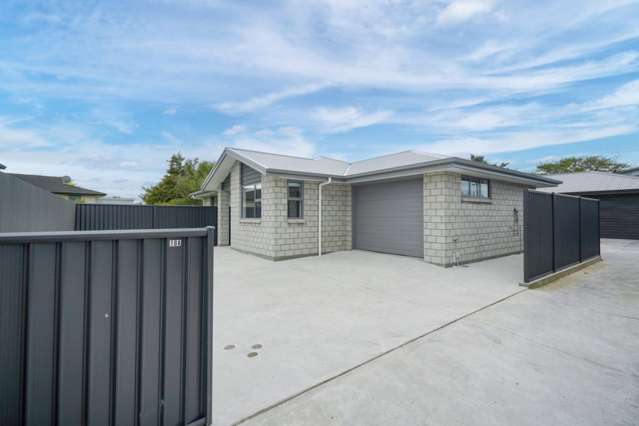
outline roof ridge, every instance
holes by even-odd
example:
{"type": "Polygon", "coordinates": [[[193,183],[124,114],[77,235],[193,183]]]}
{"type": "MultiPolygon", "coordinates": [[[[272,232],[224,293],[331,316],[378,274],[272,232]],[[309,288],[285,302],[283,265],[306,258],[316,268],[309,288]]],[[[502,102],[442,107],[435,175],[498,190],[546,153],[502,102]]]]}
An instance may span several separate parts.
{"type": "Polygon", "coordinates": [[[242,151],[252,152],[256,153],[272,155],[276,155],[288,157],[293,158],[309,160],[316,160],[313,158],[305,157],[301,156],[297,156],[288,154],[282,154],[278,153],[270,152],[255,150],[240,148],[231,147],[227,147],[227,149],[231,150],[242,151]]]}
{"type": "Polygon", "coordinates": [[[373,157],[366,158],[361,160],[354,161],[351,163],[349,164],[353,164],[361,162],[385,157],[393,155],[395,155],[408,152],[412,152],[412,150],[408,149],[410,150],[406,150],[395,152],[389,153],[373,157]]]}
{"type": "Polygon", "coordinates": [[[585,171],[568,173],[560,173],[552,175],[547,175],[550,176],[562,176],[580,174],[590,173],[594,173],[611,176],[622,178],[625,178],[633,180],[639,179],[639,176],[627,175],[621,173],[601,171],[597,170],[589,170],[585,171]]]}

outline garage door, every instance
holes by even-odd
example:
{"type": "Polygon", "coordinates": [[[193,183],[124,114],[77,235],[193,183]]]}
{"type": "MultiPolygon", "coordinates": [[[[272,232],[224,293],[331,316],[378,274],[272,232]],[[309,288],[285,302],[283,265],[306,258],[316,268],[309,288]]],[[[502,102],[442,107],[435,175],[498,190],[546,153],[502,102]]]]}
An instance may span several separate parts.
{"type": "Polygon", "coordinates": [[[412,256],[423,257],[423,184],[422,179],[414,179],[352,186],[353,223],[353,247],[357,249],[412,256]]]}
{"type": "Polygon", "coordinates": [[[605,195],[599,196],[600,203],[601,238],[608,238],[639,239],[639,194],[620,194],[616,195],[605,195]]]}

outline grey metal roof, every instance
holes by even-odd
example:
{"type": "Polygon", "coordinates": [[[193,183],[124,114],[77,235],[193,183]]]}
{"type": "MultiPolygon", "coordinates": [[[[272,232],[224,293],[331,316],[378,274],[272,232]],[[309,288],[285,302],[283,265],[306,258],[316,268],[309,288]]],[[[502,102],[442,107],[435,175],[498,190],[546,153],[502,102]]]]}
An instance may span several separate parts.
{"type": "Polygon", "coordinates": [[[634,167],[625,170],[621,172],[622,174],[629,175],[639,176],[639,167],[634,167]]]}
{"type": "Polygon", "coordinates": [[[359,174],[396,168],[399,167],[423,163],[442,159],[447,157],[441,155],[435,154],[422,153],[417,151],[401,151],[403,152],[394,153],[359,161],[353,162],[347,170],[345,175],[350,176],[359,174]]]}
{"type": "Polygon", "coordinates": [[[50,192],[55,194],[72,195],[103,196],[107,194],[100,192],[65,183],[69,179],[66,177],[23,174],[8,173],[10,175],[32,184],[50,192]]]}
{"type": "Polygon", "coordinates": [[[437,170],[445,170],[465,173],[486,175],[536,187],[545,186],[553,186],[560,183],[551,178],[498,167],[466,159],[413,151],[405,151],[350,163],[345,161],[326,157],[307,158],[234,148],[226,148],[210,173],[201,186],[201,191],[207,192],[214,191],[230,171],[234,161],[239,161],[264,174],[269,173],[312,177],[325,179],[330,177],[343,182],[357,182],[363,179],[384,179],[400,177],[418,173],[424,173],[424,169],[437,170]]]}
{"type": "Polygon", "coordinates": [[[551,175],[552,178],[562,181],[560,185],[550,188],[541,188],[540,191],[548,192],[569,193],[613,192],[624,191],[639,190],[639,177],[605,172],[590,171],[588,172],[580,172],[576,173],[551,175]]]}
{"type": "Polygon", "coordinates": [[[277,154],[234,148],[228,148],[228,151],[236,153],[250,160],[265,169],[269,169],[296,172],[305,173],[312,173],[330,175],[344,175],[350,163],[326,157],[312,158],[308,158],[277,154]]]}

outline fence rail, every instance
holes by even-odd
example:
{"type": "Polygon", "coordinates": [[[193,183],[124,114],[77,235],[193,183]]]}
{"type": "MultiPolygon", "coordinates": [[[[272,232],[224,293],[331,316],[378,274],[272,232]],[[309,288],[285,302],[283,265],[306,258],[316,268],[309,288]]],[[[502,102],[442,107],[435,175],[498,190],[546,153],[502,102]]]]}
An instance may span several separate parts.
{"type": "Polygon", "coordinates": [[[594,199],[533,191],[526,191],[524,201],[524,281],[529,282],[533,280],[600,255],[599,201],[594,199]]]}
{"type": "Polygon", "coordinates": [[[213,271],[213,228],[160,230],[21,233],[0,234],[0,396],[0,425],[68,425],[85,424],[106,425],[211,424],[213,271]]]}

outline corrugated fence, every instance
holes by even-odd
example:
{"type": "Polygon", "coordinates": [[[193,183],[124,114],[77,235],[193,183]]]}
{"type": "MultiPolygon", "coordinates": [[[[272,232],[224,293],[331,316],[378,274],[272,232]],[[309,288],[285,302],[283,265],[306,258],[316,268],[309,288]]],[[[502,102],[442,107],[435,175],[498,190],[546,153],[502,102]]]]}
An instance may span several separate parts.
{"type": "Polygon", "coordinates": [[[211,389],[213,282],[213,229],[200,229],[0,234],[0,425],[16,425],[203,425],[211,423],[211,389]]]}
{"type": "Polygon", "coordinates": [[[587,198],[533,191],[525,191],[524,203],[524,281],[528,282],[578,263],[600,255],[599,201],[587,198]]]}
{"type": "MultiPolygon", "coordinates": [[[[183,206],[161,206],[139,205],[111,205],[89,204],[78,204],[76,207],[75,230],[105,230],[128,229],[154,229],[177,228],[198,228],[217,225],[217,207],[183,206]]],[[[215,238],[217,244],[217,232],[215,238]]]]}

